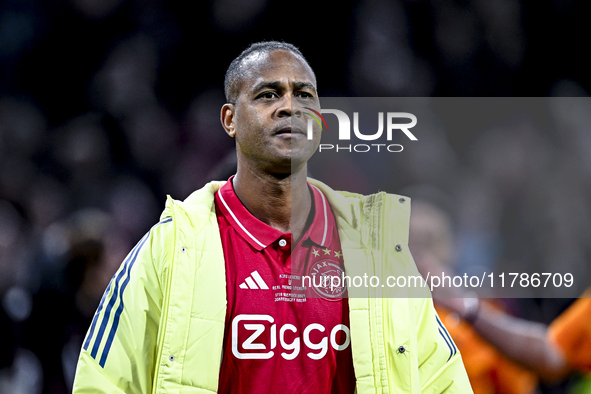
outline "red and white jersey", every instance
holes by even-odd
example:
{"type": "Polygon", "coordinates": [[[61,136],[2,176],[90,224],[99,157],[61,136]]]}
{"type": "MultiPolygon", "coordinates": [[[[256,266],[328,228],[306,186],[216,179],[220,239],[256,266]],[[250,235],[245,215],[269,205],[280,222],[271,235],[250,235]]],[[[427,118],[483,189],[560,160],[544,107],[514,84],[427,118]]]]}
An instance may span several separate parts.
{"type": "Polygon", "coordinates": [[[350,343],[348,304],[344,287],[331,285],[330,277],[343,275],[343,260],[335,219],[324,195],[314,186],[308,185],[313,195],[313,222],[297,245],[293,245],[292,235],[273,228],[254,217],[242,204],[235,193],[230,179],[215,195],[216,209],[226,264],[227,308],[223,358],[219,383],[219,393],[354,393],[355,382],[350,343]]]}

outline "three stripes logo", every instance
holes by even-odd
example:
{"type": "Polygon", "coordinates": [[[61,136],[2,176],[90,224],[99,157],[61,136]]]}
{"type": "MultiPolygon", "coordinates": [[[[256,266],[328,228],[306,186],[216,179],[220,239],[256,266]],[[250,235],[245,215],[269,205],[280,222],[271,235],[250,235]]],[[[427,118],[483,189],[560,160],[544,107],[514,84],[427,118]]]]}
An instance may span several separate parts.
{"type": "Polygon", "coordinates": [[[259,273],[255,270],[246,278],[244,282],[239,285],[239,288],[244,289],[269,289],[267,285],[262,278],[259,273]]]}
{"type": "Polygon", "coordinates": [[[438,330],[443,339],[447,345],[450,351],[450,355],[447,361],[449,361],[453,356],[457,354],[457,350],[456,346],[447,330],[439,318],[437,314],[436,313],[436,318],[438,325],[438,330]]]}
{"type": "MultiPolygon", "coordinates": [[[[91,357],[98,361],[100,366],[104,368],[108,356],[114,340],[124,308],[123,296],[131,277],[131,271],[143,246],[148,239],[152,230],[152,228],[138,243],[129,254],[120,268],[112,278],[102,298],[98,308],[93,318],[89,332],[83,345],[83,350],[90,352],[91,357]]],[[[165,223],[171,222],[173,218],[166,218],[153,227],[153,228],[165,223]]]]}

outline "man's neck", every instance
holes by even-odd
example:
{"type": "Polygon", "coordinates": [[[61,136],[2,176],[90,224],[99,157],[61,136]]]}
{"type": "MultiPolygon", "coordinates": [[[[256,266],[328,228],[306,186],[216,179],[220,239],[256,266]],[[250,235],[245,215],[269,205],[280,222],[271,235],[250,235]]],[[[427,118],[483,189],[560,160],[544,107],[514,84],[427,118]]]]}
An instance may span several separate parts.
{"type": "Polygon", "coordinates": [[[249,168],[239,166],[237,173],[233,180],[233,186],[236,194],[247,209],[258,219],[272,227],[286,233],[291,231],[293,239],[297,242],[306,228],[306,223],[312,207],[312,200],[307,184],[307,167],[284,177],[279,177],[271,174],[256,172],[249,168]]]}

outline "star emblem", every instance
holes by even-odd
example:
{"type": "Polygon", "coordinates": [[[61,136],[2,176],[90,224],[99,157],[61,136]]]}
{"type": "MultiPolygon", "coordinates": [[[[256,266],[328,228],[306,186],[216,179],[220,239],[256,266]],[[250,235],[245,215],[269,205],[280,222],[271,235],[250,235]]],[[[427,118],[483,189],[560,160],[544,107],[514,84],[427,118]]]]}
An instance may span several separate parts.
{"type": "Polygon", "coordinates": [[[313,249],[312,252],[314,255],[314,256],[318,257],[319,255],[319,251],[315,249],[313,249]]]}
{"type": "Polygon", "coordinates": [[[342,253],[338,251],[335,251],[335,257],[340,258],[342,255],[342,253]]]}
{"type": "Polygon", "coordinates": [[[329,255],[331,254],[331,250],[327,248],[323,250],[325,254],[325,255],[329,255]]]}

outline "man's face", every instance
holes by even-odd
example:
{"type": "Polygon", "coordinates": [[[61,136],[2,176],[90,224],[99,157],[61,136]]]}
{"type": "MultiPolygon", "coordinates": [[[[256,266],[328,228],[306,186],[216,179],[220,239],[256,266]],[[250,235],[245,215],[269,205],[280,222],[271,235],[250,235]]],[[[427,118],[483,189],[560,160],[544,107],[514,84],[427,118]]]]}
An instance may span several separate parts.
{"type": "Polygon", "coordinates": [[[297,56],[286,50],[276,50],[269,53],[256,53],[245,61],[245,67],[249,70],[241,82],[237,101],[235,105],[233,120],[239,160],[247,160],[249,165],[253,165],[262,170],[272,173],[280,173],[287,174],[302,168],[318,147],[320,139],[320,128],[315,125],[313,140],[307,140],[307,116],[303,115],[304,106],[319,110],[315,78],[309,66],[297,56]]]}

